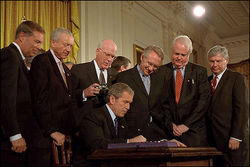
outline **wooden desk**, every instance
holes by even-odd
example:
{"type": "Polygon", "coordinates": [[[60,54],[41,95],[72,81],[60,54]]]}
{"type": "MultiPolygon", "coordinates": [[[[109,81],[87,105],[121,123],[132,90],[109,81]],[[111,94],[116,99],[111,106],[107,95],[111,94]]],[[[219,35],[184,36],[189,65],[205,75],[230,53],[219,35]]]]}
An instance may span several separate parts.
{"type": "Polygon", "coordinates": [[[156,147],[154,148],[133,148],[111,149],[103,149],[97,150],[91,154],[88,158],[92,160],[97,160],[101,161],[102,167],[123,167],[128,166],[126,167],[139,166],[157,166],[161,167],[174,166],[213,166],[213,157],[222,155],[223,154],[212,147],[190,147],[186,148],[170,147],[156,147]]]}

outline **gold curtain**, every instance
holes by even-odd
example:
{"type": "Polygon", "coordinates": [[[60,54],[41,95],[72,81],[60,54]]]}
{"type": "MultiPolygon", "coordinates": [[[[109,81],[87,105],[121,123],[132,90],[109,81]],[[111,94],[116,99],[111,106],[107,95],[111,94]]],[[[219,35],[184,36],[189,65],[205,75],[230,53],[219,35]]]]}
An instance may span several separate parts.
{"type": "Polygon", "coordinates": [[[50,35],[55,28],[59,27],[63,27],[71,30],[76,41],[75,41],[72,52],[65,61],[72,61],[73,63],[77,63],[76,60],[77,53],[79,49],[79,27],[78,10],[77,1],[67,1],[62,1],[1,1],[1,48],[8,46],[14,40],[15,36],[15,31],[17,27],[21,22],[24,16],[27,20],[31,20],[41,25],[44,29],[46,33],[42,47],[45,51],[49,49],[50,41],[50,35]],[[72,18],[78,18],[74,19],[74,23],[72,22],[72,18]],[[77,29],[75,26],[77,24],[77,29]]]}

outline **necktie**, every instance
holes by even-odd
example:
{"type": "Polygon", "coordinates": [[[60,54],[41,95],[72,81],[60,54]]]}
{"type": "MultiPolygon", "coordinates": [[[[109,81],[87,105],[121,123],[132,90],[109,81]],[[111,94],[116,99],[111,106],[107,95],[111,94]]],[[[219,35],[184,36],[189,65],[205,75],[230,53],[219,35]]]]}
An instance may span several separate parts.
{"type": "Polygon", "coordinates": [[[116,118],[114,119],[115,127],[116,136],[118,136],[118,119],[116,118]]]}
{"type": "Polygon", "coordinates": [[[183,79],[180,69],[177,69],[176,78],[175,86],[176,100],[177,105],[178,104],[180,97],[182,87],[183,79]]]}
{"type": "Polygon", "coordinates": [[[148,76],[143,75],[143,82],[147,92],[149,95],[150,89],[150,77],[148,76]]]}
{"type": "Polygon", "coordinates": [[[66,78],[65,73],[63,69],[62,62],[60,62],[62,61],[58,62],[59,66],[59,69],[62,77],[67,88],[68,88],[66,78]]]}
{"type": "Polygon", "coordinates": [[[103,75],[103,70],[100,70],[99,81],[100,85],[104,85],[105,84],[104,73],[103,75]]]}
{"type": "Polygon", "coordinates": [[[211,83],[211,93],[213,94],[214,93],[217,82],[217,78],[219,77],[215,76],[211,83]]]}

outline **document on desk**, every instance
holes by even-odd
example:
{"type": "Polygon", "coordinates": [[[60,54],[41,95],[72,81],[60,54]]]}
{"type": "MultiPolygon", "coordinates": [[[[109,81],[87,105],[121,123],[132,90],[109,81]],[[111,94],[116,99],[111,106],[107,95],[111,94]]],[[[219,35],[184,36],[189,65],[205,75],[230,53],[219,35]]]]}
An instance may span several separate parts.
{"type": "Polygon", "coordinates": [[[151,142],[147,142],[131,143],[120,143],[108,144],[108,149],[127,148],[141,148],[158,147],[177,147],[177,143],[173,142],[165,141],[149,141],[151,142]]]}

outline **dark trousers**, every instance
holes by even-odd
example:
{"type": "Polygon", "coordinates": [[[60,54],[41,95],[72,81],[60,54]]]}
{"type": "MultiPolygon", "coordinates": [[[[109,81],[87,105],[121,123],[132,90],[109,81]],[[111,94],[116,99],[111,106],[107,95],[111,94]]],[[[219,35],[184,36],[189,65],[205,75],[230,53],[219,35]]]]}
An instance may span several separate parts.
{"type": "Polygon", "coordinates": [[[51,148],[32,148],[31,150],[30,148],[28,159],[28,166],[31,167],[48,167],[52,166],[52,159],[51,148]]]}
{"type": "Polygon", "coordinates": [[[27,166],[27,152],[21,153],[17,153],[13,151],[9,150],[1,150],[1,166],[8,167],[23,167],[27,166]]]}

